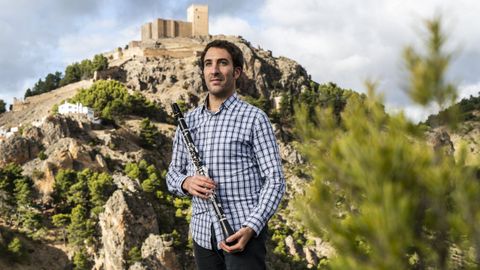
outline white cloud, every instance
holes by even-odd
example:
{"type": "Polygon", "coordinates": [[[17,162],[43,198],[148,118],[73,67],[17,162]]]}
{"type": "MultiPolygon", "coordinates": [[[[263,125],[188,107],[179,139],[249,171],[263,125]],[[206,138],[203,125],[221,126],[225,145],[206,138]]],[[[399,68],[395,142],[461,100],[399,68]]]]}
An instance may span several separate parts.
{"type": "Polygon", "coordinates": [[[418,49],[425,36],[423,21],[437,15],[441,15],[445,24],[445,28],[451,39],[446,49],[457,51],[458,57],[451,67],[449,77],[467,84],[476,83],[480,64],[480,49],[477,45],[480,41],[480,31],[475,22],[480,11],[480,2],[472,0],[449,1],[445,0],[408,1],[392,0],[388,1],[372,0],[363,1],[307,0],[302,1],[278,0],[267,0],[259,13],[263,26],[254,34],[255,41],[272,50],[274,54],[284,55],[297,61],[305,67],[315,81],[322,82],[332,81],[343,87],[363,92],[365,79],[374,78],[381,81],[380,88],[385,94],[386,104],[392,108],[405,108],[405,112],[413,119],[419,119],[436,110],[431,108],[422,109],[411,104],[403,89],[407,85],[401,56],[404,46],[412,44],[418,49]]]}
{"type": "Polygon", "coordinates": [[[480,94],[480,81],[473,84],[465,85],[460,86],[458,90],[459,93],[458,98],[460,100],[464,98],[468,98],[471,96],[479,96],[480,94]]]}
{"type": "Polygon", "coordinates": [[[80,33],[62,36],[59,41],[57,61],[62,63],[64,66],[84,59],[91,58],[96,54],[110,51],[117,47],[124,47],[129,41],[141,38],[140,37],[140,26],[131,26],[122,30],[116,22],[111,20],[101,20],[97,21],[93,21],[84,27],[84,28],[80,33]]]}
{"type": "Polygon", "coordinates": [[[213,35],[222,34],[229,35],[250,36],[254,35],[255,31],[249,23],[249,22],[241,18],[229,16],[230,15],[221,15],[221,16],[210,18],[209,32],[213,35]]]}

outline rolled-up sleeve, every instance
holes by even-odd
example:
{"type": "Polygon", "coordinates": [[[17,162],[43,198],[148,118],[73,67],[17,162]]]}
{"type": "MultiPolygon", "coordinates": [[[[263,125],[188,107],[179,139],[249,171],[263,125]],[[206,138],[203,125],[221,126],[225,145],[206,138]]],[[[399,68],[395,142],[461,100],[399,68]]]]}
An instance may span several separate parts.
{"type": "Polygon", "coordinates": [[[258,203],[247,218],[242,225],[252,228],[258,235],[271,217],[276,211],[285,192],[285,178],[283,172],[278,146],[276,142],[274,132],[271,124],[266,114],[262,113],[257,118],[255,122],[253,134],[253,146],[256,159],[264,182],[260,192],[258,203]]]}
{"type": "Polygon", "coordinates": [[[188,153],[186,149],[180,129],[177,127],[173,143],[172,160],[169,166],[168,171],[166,178],[167,186],[169,191],[179,196],[187,196],[187,195],[182,188],[182,184],[188,175],[186,174],[187,172],[186,168],[188,163],[188,153]]]}

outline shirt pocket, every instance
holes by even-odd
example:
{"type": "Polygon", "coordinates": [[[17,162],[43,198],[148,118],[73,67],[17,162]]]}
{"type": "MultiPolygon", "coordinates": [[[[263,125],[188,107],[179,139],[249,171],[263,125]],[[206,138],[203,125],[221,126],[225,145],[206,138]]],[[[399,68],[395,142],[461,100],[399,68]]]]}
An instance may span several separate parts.
{"type": "Polygon", "coordinates": [[[230,162],[234,162],[234,160],[241,161],[236,159],[240,158],[251,157],[252,153],[252,142],[249,130],[246,128],[238,127],[236,128],[231,128],[227,131],[226,136],[224,139],[225,144],[222,145],[225,157],[235,159],[230,162]]]}

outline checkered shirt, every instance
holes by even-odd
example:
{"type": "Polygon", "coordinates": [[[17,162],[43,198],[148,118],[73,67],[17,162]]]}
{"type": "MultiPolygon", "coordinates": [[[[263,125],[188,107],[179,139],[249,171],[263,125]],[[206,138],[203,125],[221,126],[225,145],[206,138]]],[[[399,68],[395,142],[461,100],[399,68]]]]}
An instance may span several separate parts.
{"type": "MultiPolygon", "coordinates": [[[[223,102],[218,112],[214,113],[209,111],[205,104],[186,114],[185,119],[204,165],[208,168],[209,177],[217,183],[216,194],[221,203],[227,219],[235,232],[243,226],[248,226],[254,230],[257,237],[277,208],[285,191],[285,180],[278,148],[272,127],[266,114],[259,109],[239,99],[236,93],[223,102]]],[[[194,242],[207,249],[212,249],[211,242],[211,227],[213,223],[217,245],[225,239],[210,201],[193,196],[192,201],[192,214],[190,228],[194,242]]],[[[181,186],[186,177],[195,175],[196,171],[182,137],[178,127],[174,139],[172,160],[167,173],[167,184],[169,191],[179,196],[187,196],[181,186]]]]}

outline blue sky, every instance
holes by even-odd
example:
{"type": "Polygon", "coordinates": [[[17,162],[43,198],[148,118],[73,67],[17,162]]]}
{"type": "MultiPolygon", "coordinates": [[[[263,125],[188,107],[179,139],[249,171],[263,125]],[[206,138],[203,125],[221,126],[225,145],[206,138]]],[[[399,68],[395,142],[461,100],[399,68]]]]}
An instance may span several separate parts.
{"type": "MultiPolygon", "coordinates": [[[[405,79],[401,57],[402,49],[409,44],[419,45],[423,34],[422,21],[441,13],[450,37],[448,47],[456,53],[448,76],[460,86],[460,97],[475,95],[480,91],[480,45],[480,30],[477,26],[479,22],[480,2],[473,0],[442,1],[426,0],[422,1],[404,0],[304,0],[224,1],[217,0],[196,2],[210,5],[210,34],[221,34],[241,35],[253,44],[272,51],[274,56],[285,56],[299,62],[317,82],[336,82],[339,86],[364,92],[363,82],[367,79],[379,80],[379,90],[385,94],[385,102],[389,111],[405,110],[408,116],[416,120],[423,118],[435,109],[424,110],[413,105],[404,93],[405,79]]],[[[140,39],[140,25],[157,17],[186,20],[186,8],[193,2],[181,0],[85,0],[81,1],[65,0],[44,0],[40,1],[20,0],[0,0],[0,98],[10,103],[14,97],[22,97],[26,89],[50,72],[63,71],[66,65],[118,47],[122,47],[130,41],[140,39]]]]}

